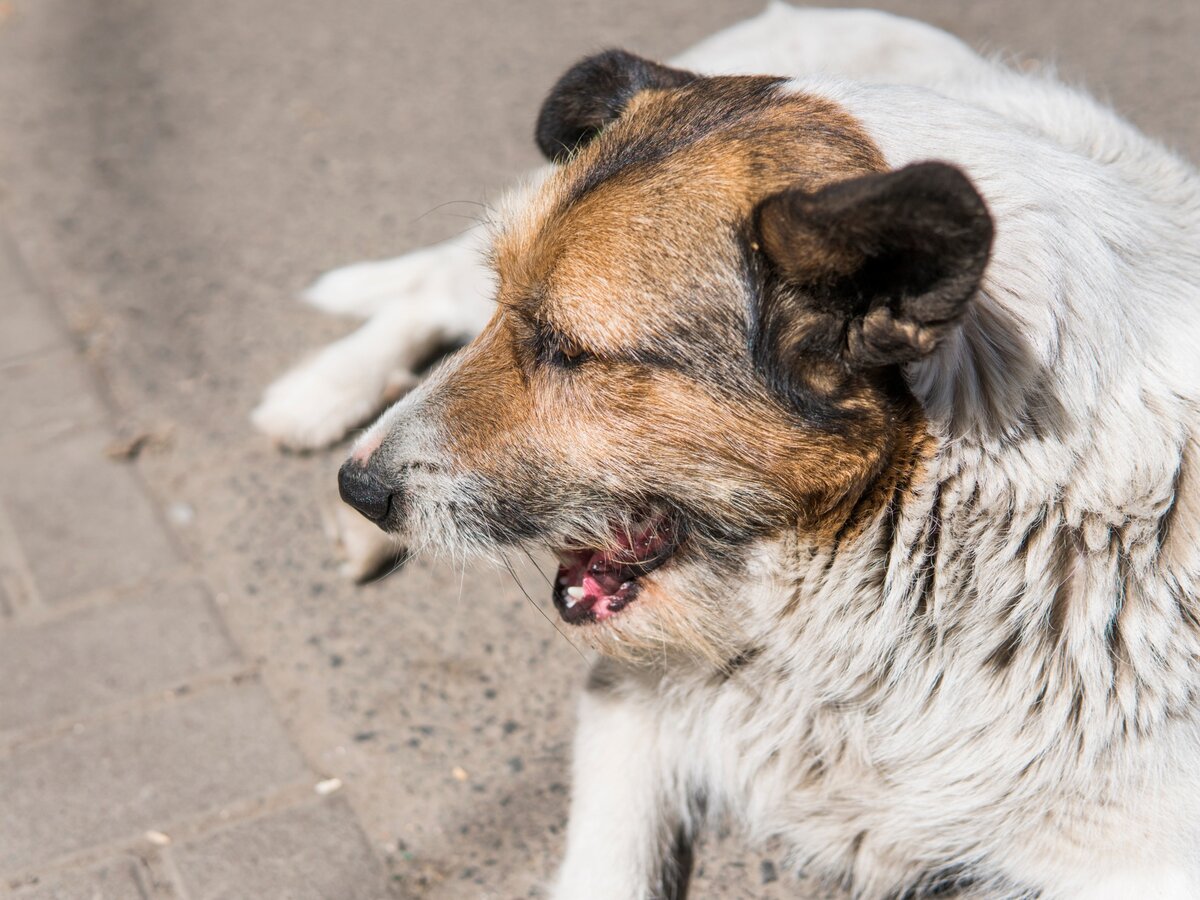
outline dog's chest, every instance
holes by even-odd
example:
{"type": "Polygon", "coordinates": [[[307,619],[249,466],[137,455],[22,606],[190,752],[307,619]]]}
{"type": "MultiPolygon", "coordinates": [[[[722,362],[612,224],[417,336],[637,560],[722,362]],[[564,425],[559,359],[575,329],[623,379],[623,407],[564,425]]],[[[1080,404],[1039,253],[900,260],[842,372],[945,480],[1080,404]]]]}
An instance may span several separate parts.
{"type": "Polygon", "coordinates": [[[1042,781],[1043,772],[1027,765],[1045,746],[1044,732],[1022,732],[1021,724],[997,718],[997,704],[977,675],[949,669],[935,692],[917,677],[889,684],[864,682],[857,695],[832,682],[829,672],[847,670],[846,661],[819,657],[823,648],[814,645],[808,657],[775,655],[768,648],[727,676],[698,679],[675,698],[698,789],[713,801],[713,805],[761,832],[789,835],[803,848],[826,847],[833,855],[863,853],[861,832],[869,832],[873,848],[889,847],[888,854],[918,853],[921,846],[968,844],[1015,813],[1014,789],[1042,781]]]}

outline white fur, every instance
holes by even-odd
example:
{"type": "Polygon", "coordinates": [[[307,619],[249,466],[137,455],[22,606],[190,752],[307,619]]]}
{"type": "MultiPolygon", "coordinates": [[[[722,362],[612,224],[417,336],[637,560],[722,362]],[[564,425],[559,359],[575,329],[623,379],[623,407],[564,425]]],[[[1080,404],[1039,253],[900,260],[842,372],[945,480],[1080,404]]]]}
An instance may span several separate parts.
{"type": "MultiPolygon", "coordinates": [[[[780,835],[796,861],[819,871],[850,872],[862,897],[876,897],[921,871],[966,862],[987,876],[973,895],[1007,897],[1035,888],[1043,898],[1200,898],[1200,731],[1194,710],[1200,689],[1200,640],[1184,619],[1200,592],[1200,355],[1200,185],[1194,170],[1088,97],[1043,75],[1020,74],[978,56],[950,35],[881,12],[798,10],[774,2],[763,14],[701,43],[674,62],[704,73],[770,72],[795,78],[795,89],[832,98],[864,124],[892,167],[930,158],[963,167],[988,201],[998,232],[978,307],[993,323],[970,322],[936,360],[912,365],[907,377],[943,443],[934,468],[912,489],[895,529],[899,545],[921,548],[933,514],[970,561],[939,562],[923,633],[913,634],[914,585],[922,580],[922,553],[893,555],[882,594],[864,602],[874,531],[843,553],[786,541],[760,548],[755,567],[727,603],[748,637],[776,667],[769,678],[740,672],[716,690],[707,672],[626,680],[615,691],[589,694],[581,713],[572,819],[557,898],[642,898],[674,826],[692,827],[689,795],[703,791],[712,813],[732,816],[756,836],[780,835]],[[1067,531],[1080,537],[1065,576],[1085,601],[1070,606],[1054,655],[1017,640],[1009,674],[981,677],[1004,634],[1035,635],[1054,614],[1057,541],[1067,531]],[[1028,351],[1019,371],[988,358],[995,321],[1018,335],[1028,351]],[[808,561],[802,607],[787,629],[777,619],[794,588],[797,559],[808,561]],[[990,427],[989,403],[1013,414],[1002,432],[990,427]],[[1173,502],[1176,531],[1164,540],[1157,523],[1173,502]],[[1036,711],[1027,707],[1031,678],[1048,687],[1036,711]],[[1116,621],[1123,644],[1116,653],[1104,649],[1116,621]]],[[[379,330],[354,351],[326,353],[271,388],[255,421],[279,440],[307,447],[332,441],[381,402],[390,373],[403,370],[431,335],[480,328],[487,308],[475,302],[483,277],[453,244],[378,267],[327,276],[314,289],[323,307],[374,315],[379,330]],[[443,264],[456,267],[463,280],[437,284],[427,275],[443,264]]]]}
{"type": "Polygon", "coordinates": [[[587,695],[582,701],[574,755],[573,784],[590,786],[575,792],[568,834],[567,852],[554,893],[561,897],[637,897],[655,880],[660,862],[674,837],[659,811],[664,803],[672,803],[680,788],[671,781],[674,770],[669,762],[682,750],[658,730],[655,705],[616,701],[606,697],[587,695]]]}
{"type": "Polygon", "coordinates": [[[332,444],[379,412],[382,405],[406,393],[417,381],[415,368],[440,346],[467,341],[479,331],[491,313],[492,276],[479,259],[478,231],[474,228],[456,239],[392,260],[351,265],[324,275],[303,294],[308,303],[328,312],[368,319],[356,331],[332,344],[270,385],[252,416],[254,424],[280,444],[293,449],[314,449],[332,444]]]}

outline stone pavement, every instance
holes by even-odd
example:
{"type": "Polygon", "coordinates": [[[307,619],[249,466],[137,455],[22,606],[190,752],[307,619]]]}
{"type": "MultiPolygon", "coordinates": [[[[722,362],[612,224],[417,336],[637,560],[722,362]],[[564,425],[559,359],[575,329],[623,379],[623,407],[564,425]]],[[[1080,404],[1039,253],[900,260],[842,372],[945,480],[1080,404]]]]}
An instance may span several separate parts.
{"type": "Polygon", "coordinates": [[[303,757],[283,726],[258,671],[231,639],[207,584],[188,562],[134,467],[110,457],[121,449],[102,389],[26,271],[7,232],[0,235],[0,416],[6,424],[0,443],[0,691],[0,874],[21,900],[60,898],[388,897],[387,875],[338,788],[303,757]]]}
{"type": "MultiPolygon", "coordinates": [[[[451,234],[513,175],[536,163],[529,132],[543,91],[575,57],[612,44],[663,57],[758,9],[758,1],[533,0],[517,3],[272,0],[0,0],[0,891],[21,900],[119,898],[452,898],[537,896],[559,853],[566,810],[572,703],[585,671],[580,657],[534,608],[546,591],[533,562],[512,560],[523,589],[502,571],[420,558],[384,581],[357,589],[340,581],[320,523],[339,453],[281,456],[248,428],[247,415],[265,383],[299,355],[346,330],[289,299],[320,270],[355,259],[387,256],[451,234]]],[[[1200,4],[1178,2],[890,0],[879,4],[948,27],[981,46],[1052,58],[1155,135],[1200,158],[1200,4]]],[[[700,847],[696,898],[815,896],[784,871],[772,849],[749,851],[735,833],[700,847]]]]}

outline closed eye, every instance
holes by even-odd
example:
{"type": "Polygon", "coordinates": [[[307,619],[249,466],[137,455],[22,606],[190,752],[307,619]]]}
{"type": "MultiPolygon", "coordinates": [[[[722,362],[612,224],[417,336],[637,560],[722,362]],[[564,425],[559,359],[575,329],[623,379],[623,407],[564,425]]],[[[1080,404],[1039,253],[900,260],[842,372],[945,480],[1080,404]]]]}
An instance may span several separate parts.
{"type": "Polygon", "coordinates": [[[573,340],[556,332],[545,323],[538,323],[536,333],[536,358],[539,363],[563,369],[576,368],[595,356],[573,340]]]}

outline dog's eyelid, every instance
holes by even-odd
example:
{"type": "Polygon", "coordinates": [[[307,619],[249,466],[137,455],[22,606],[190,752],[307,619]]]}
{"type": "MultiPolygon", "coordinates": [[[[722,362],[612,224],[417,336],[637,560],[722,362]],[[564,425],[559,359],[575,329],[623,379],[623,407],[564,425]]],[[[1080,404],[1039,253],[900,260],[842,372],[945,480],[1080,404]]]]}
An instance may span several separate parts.
{"type": "Polygon", "coordinates": [[[534,321],[536,348],[536,355],[539,361],[563,368],[571,368],[579,365],[589,359],[593,358],[594,354],[588,350],[576,339],[561,332],[543,318],[534,321]]]}

